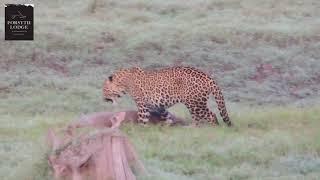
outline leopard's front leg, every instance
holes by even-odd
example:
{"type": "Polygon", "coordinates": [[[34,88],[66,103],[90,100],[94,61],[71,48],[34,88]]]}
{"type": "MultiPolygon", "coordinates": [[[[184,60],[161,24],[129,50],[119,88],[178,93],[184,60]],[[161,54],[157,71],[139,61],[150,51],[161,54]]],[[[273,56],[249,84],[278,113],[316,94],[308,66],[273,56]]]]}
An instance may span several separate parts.
{"type": "Polygon", "coordinates": [[[149,120],[150,116],[150,112],[148,107],[144,104],[138,104],[138,117],[137,121],[140,123],[146,124],[149,120]]]}

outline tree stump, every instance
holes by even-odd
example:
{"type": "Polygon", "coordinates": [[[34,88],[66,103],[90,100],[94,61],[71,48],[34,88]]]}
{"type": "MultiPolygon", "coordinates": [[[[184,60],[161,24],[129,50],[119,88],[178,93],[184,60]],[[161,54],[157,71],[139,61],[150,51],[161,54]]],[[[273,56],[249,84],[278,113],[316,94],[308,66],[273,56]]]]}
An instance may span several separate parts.
{"type": "Polygon", "coordinates": [[[52,153],[48,156],[49,164],[52,168],[55,179],[72,180],[83,180],[87,179],[94,180],[135,180],[136,178],[133,169],[138,173],[145,174],[145,170],[136,153],[133,146],[129,141],[127,137],[122,134],[118,129],[108,129],[98,131],[90,135],[83,135],[76,137],[65,137],[64,142],[60,140],[56,134],[51,130],[49,130],[48,137],[49,142],[52,144],[52,153]]]}

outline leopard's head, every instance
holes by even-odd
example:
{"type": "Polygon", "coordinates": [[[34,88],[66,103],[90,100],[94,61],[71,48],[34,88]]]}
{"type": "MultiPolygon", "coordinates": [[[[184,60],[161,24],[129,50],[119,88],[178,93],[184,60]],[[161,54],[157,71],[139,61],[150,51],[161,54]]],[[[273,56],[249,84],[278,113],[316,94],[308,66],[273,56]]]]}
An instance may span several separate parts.
{"type": "Polygon", "coordinates": [[[140,72],[141,73],[143,72],[141,68],[133,67],[135,68],[131,68],[121,69],[115,72],[111,75],[104,81],[103,90],[103,97],[106,102],[110,102],[114,104],[118,98],[119,98],[124,94],[126,93],[130,85],[133,81],[133,78],[138,77],[140,72]]]}

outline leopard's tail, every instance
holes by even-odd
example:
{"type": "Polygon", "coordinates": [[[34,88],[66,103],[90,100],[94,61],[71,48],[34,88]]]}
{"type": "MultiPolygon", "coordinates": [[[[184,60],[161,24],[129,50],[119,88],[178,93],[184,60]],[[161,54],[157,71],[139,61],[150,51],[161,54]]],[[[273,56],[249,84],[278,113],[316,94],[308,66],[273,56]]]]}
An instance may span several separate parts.
{"type": "Polygon", "coordinates": [[[232,124],[228,115],[228,114],[225,103],[224,98],[224,97],[221,90],[218,85],[217,85],[215,81],[210,82],[210,84],[212,89],[211,91],[216,101],[218,108],[218,109],[223,120],[228,126],[232,126],[232,124]]]}

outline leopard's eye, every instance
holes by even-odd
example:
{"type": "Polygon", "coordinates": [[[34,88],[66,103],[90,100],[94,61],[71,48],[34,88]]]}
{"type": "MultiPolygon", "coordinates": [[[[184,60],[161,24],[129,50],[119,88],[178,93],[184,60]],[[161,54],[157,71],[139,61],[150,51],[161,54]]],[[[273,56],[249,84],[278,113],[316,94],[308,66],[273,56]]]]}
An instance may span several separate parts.
{"type": "Polygon", "coordinates": [[[110,82],[111,81],[112,83],[113,77],[113,76],[109,76],[108,78],[110,82]]]}

